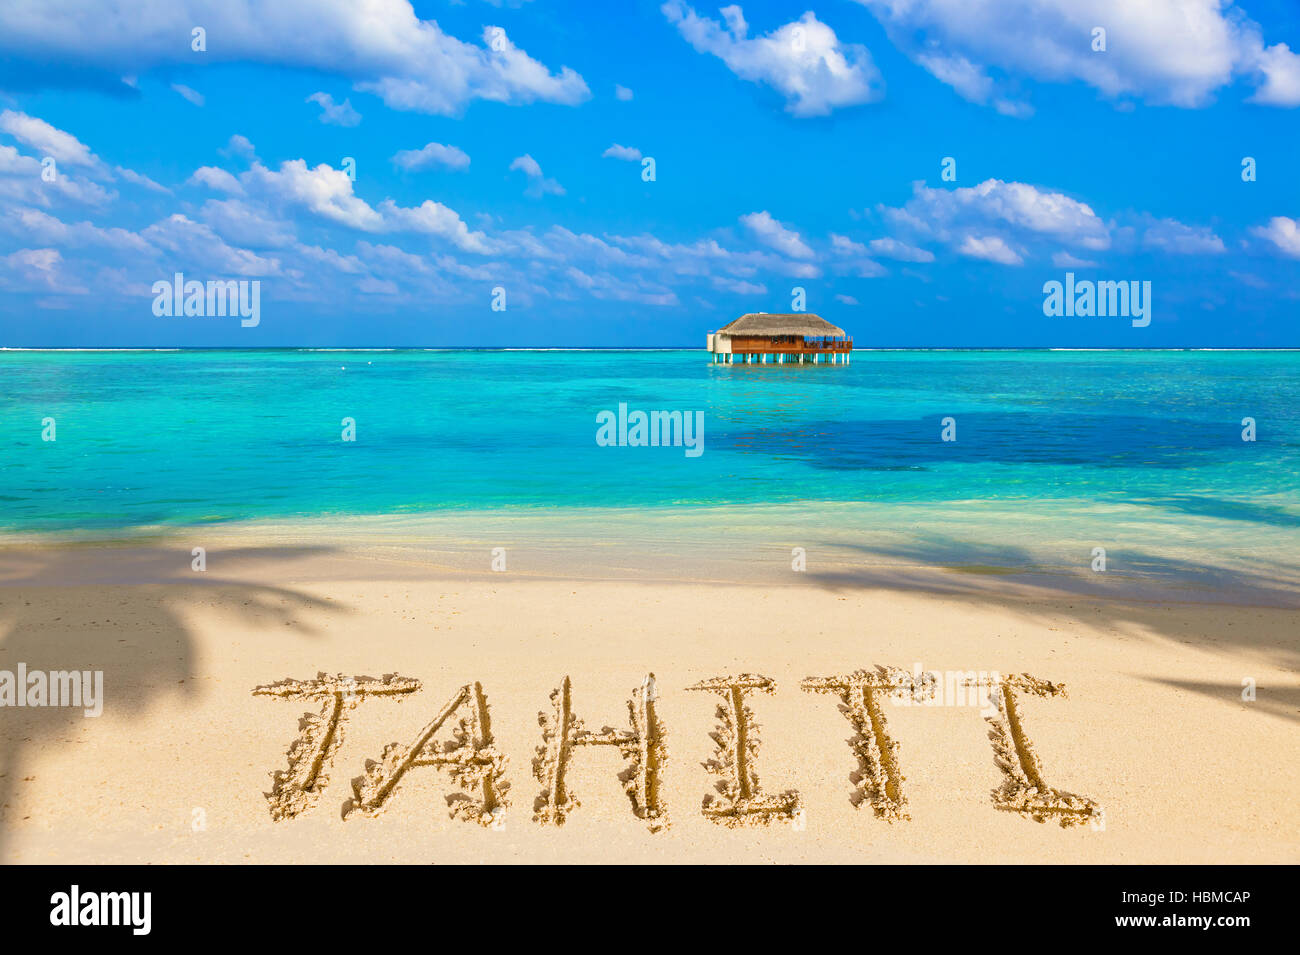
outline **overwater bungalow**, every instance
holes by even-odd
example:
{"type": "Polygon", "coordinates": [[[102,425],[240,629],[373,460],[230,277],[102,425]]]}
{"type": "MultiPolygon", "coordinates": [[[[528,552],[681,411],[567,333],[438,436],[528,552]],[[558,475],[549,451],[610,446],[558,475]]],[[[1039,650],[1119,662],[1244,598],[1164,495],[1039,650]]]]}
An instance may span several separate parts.
{"type": "Polygon", "coordinates": [[[786,362],[848,364],[854,342],[843,329],[812,313],[747,313],[707,336],[707,347],[713,363],[782,363],[786,362]]]}

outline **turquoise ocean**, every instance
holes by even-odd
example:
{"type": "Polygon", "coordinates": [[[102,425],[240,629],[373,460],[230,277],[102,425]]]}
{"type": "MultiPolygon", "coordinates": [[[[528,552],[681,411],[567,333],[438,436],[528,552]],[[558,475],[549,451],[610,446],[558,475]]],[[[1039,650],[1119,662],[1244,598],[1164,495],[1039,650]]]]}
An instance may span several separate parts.
{"type": "Polygon", "coordinates": [[[446,515],[618,512],[649,523],[659,514],[735,515],[734,527],[754,524],[745,510],[785,504],[865,532],[891,524],[896,545],[912,529],[935,543],[982,541],[992,551],[1004,540],[1061,540],[1089,514],[1087,534],[1105,540],[1138,526],[1149,550],[1168,537],[1211,557],[1218,551],[1279,566],[1300,562],[1300,352],[1168,351],[858,351],[849,366],[712,365],[702,351],[435,350],[45,351],[0,351],[0,533],[72,536],[245,522],[446,515]],[[703,454],[692,458],[681,448],[600,447],[596,441],[598,412],[628,410],[703,412],[703,454]],[[942,441],[943,418],[955,421],[956,441],[942,441]],[[1244,418],[1254,419],[1256,441],[1242,441],[1244,418]],[[344,418],[355,421],[355,441],[343,441],[344,418]]]}

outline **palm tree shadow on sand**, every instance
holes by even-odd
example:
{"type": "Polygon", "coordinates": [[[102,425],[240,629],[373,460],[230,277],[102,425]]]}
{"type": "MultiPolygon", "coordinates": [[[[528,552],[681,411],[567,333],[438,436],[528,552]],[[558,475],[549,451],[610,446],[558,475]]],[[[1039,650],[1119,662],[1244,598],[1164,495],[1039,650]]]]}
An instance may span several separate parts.
{"type": "MultiPolygon", "coordinates": [[[[1214,631],[1169,630],[1168,607],[1181,601],[1210,603],[1282,614],[1300,612],[1300,564],[1263,560],[1233,568],[1213,567],[1148,553],[1124,553],[1116,574],[1106,581],[1087,573],[1035,572],[1039,561],[1028,551],[1013,545],[977,544],[939,535],[918,535],[907,546],[850,546],[846,549],[872,558],[865,566],[809,574],[809,582],[830,591],[873,590],[916,590],[973,606],[1008,605],[1023,613],[1034,613],[1039,600],[1050,601],[1050,613],[1103,629],[1135,626],[1146,633],[1174,638],[1190,645],[1243,654],[1243,661],[1261,658],[1284,670],[1300,671],[1300,643],[1279,628],[1266,634],[1243,617],[1243,625],[1214,631]],[[911,576],[889,562],[899,561],[927,570],[911,576]]],[[[1277,717],[1300,722],[1300,691],[1290,685],[1271,685],[1261,690],[1259,710],[1277,717]]],[[[1241,701],[1241,683],[1202,683],[1143,677],[1160,684],[1230,702],[1241,701]]]]}
{"type": "MultiPolygon", "coordinates": [[[[196,641],[184,622],[185,605],[203,601],[243,626],[311,637],[317,631],[300,617],[309,611],[349,612],[349,608],[288,588],[248,581],[247,577],[273,578],[284,561],[324,553],[328,548],[243,548],[220,552],[222,566],[238,567],[238,577],[191,572],[188,552],[162,547],[127,551],[75,548],[0,553],[0,670],[15,672],[22,662],[29,671],[103,671],[104,710],[118,717],[138,718],[170,694],[195,696],[196,641]],[[97,589],[93,600],[87,600],[88,587],[97,589]]],[[[8,835],[14,823],[15,797],[24,782],[25,755],[42,747],[77,745],[85,716],[83,707],[5,707],[0,710],[0,861],[7,861],[8,835]]]]}

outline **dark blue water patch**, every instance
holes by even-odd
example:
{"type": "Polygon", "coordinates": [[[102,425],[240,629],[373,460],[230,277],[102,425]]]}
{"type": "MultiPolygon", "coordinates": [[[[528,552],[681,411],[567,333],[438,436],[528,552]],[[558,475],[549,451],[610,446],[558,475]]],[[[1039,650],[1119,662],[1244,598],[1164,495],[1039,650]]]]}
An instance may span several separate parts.
{"type": "Polygon", "coordinates": [[[1237,460],[1258,451],[1259,445],[1241,441],[1240,428],[1184,418],[1153,418],[1133,415],[978,411],[955,415],[956,441],[942,441],[943,415],[906,420],[839,420],[791,421],[780,427],[723,427],[711,436],[712,447],[742,453],[775,455],[801,458],[813,467],[836,470],[923,470],[936,463],[984,463],[1061,465],[1098,468],[1188,468],[1225,459],[1237,460]]]}
{"type": "Polygon", "coordinates": [[[1300,527],[1300,513],[1279,506],[1196,495],[1174,495],[1147,499],[1133,499],[1133,503],[1199,516],[1238,521],[1254,522],[1277,527],[1300,527]]]}

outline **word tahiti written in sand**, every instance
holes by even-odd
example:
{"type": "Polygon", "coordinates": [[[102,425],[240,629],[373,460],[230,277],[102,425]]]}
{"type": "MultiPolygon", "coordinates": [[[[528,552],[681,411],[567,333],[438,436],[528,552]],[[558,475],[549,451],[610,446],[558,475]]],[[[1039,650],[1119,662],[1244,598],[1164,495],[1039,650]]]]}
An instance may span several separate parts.
{"type": "MultiPolygon", "coordinates": [[[[393,743],[353,781],[353,797],[343,805],[343,816],[380,814],[394,800],[408,772],[421,767],[446,768],[460,791],[447,798],[452,817],[500,829],[510,804],[506,757],[495,745],[488,702],[480,683],[463,685],[407,745],[393,743]]],[[[542,739],[533,762],[533,773],[542,788],[533,803],[535,823],[561,827],[580,804],[567,779],[573,758],[585,746],[608,746],[617,749],[627,765],[620,777],[635,816],[656,833],[671,825],[661,775],[668,759],[667,730],[659,715],[655,676],[650,673],[630,694],[627,728],[588,731],[574,708],[572,681],[566,675],[551,695],[551,713],[538,713],[542,739]]],[[[288,748],[288,769],[275,771],[268,799],[273,820],[294,818],[318,804],[353,711],[365,700],[406,697],[421,690],[420,681],[391,674],[381,678],[318,675],[312,680],[289,679],[255,688],[254,695],[315,703],[320,710],[303,715],[299,735],[288,748]]],[[[848,742],[859,766],[849,777],[857,787],[851,799],[854,806],[870,805],[878,818],[891,822],[908,819],[898,743],[890,737],[883,702],[924,702],[935,697],[936,675],[880,666],[839,676],[809,677],[800,684],[805,692],[835,694],[855,734],[848,742]]],[[[747,673],[708,679],[686,689],[717,694],[715,753],[703,766],[720,780],[702,802],[702,815],[724,826],[786,822],[800,829],[804,824],[803,800],[796,789],[774,794],[764,791],[758,778],[759,725],[749,699],[753,693],[773,694],[777,685],[771,678],[747,673]]],[[[992,795],[994,806],[1042,822],[1052,819],[1066,827],[1087,822],[1100,829],[1103,813],[1096,801],[1052,788],[1044,781],[1036,752],[1025,731],[1021,710],[1023,697],[1065,697],[1065,686],[1026,675],[971,675],[965,685],[985,693],[995,761],[1004,782],[992,795]]]]}

